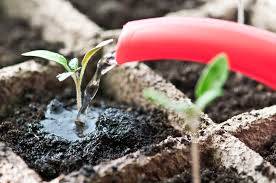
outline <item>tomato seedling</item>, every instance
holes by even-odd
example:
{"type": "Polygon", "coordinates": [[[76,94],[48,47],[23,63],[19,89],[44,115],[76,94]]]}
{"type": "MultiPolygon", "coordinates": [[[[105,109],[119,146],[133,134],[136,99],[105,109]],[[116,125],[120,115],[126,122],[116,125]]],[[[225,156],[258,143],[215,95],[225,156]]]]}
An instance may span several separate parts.
{"type": "Polygon", "coordinates": [[[95,54],[105,46],[113,41],[114,40],[110,39],[102,42],[95,47],[91,49],[86,53],[81,62],[81,66],[79,66],[79,62],[77,58],[74,58],[68,61],[63,55],[49,51],[45,50],[36,50],[21,54],[24,56],[38,57],[41,58],[56,62],[57,63],[63,66],[65,70],[65,72],[57,75],[57,79],[60,81],[64,81],[66,79],[71,76],[74,82],[76,91],[77,107],[79,111],[82,105],[82,96],[81,87],[84,74],[88,63],[95,54]]]}
{"type": "Polygon", "coordinates": [[[199,165],[199,156],[196,133],[200,125],[200,115],[210,103],[223,94],[223,86],[227,79],[229,74],[228,69],[228,60],[226,54],[219,54],[213,59],[209,63],[202,72],[200,77],[196,85],[195,91],[195,95],[196,99],[194,104],[189,104],[173,100],[167,97],[164,93],[157,91],[152,88],[145,89],[143,93],[145,98],[156,104],[166,108],[173,111],[180,113],[184,116],[193,134],[192,137],[192,147],[191,154],[192,152],[193,172],[193,176],[194,182],[200,182],[199,165]]]}

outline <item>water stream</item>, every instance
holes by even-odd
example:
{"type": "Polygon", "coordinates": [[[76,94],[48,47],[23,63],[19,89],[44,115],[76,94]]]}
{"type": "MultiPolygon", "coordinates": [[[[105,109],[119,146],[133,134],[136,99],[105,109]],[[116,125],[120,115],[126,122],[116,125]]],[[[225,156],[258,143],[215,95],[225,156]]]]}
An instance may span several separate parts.
{"type": "Polygon", "coordinates": [[[117,63],[114,56],[114,52],[112,53],[106,54],[97,64],[96,72],[95,73],[92,78],[88,84],[85,89],[84,94],[82,105],[82,106],[78,112],[76,120],[76,124],[80,125],[81,124],[85,125],[85,121],[84,121],[87,111],[87,107],[88,109],[89,105],[94,98],[99,88],[101,77],[108,72],[114,68],[117,64],[117,63]]]}

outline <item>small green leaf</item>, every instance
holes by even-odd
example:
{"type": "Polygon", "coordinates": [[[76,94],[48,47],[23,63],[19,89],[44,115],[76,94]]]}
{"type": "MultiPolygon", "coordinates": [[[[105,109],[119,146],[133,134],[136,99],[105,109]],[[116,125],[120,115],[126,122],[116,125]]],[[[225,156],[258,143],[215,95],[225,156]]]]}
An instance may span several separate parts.
{"type": "Polygon", "coordinates": [[[96,46],[96,48],[102,48],[109,44],[113,42],[113,39],[110,39],[103,41],[96,46]]]}
{"type": "Polygon", "coordinates": [[[59,74],[56,76],[59,81],[63,81],[74,74],[76,72],[67,72],[59,74]]]}
{"type": "Polygon", "coordinates": [[[78,68],[78,59],[76,58],[74,58],[70,60],[68,66],[69,64],[69,67],[73,70],[79,69],[78,68]]]}
{"type": "Polygon", "coordinates": [[[207,106],[210,103],[215,99],[223,94],[222,89],[216,89],[214,90],[210,90],[206,92],[197,99],[195,103],[197,107],[201,109],[203,112],[204,110],[207,106]]]}
{"type": "MultiPolygon", "coordinates": [[[[221,91],[221,89],[226,81],[228,77],[228,60],[226,55],[224,54],[220,54],[214,58],[211,62],[211,63],[207,65],[205,69],[203,71],[196,85],[195,95],[197,99],[205,94],[205,92],[212,90],[217,90],[221,91]]],[[[220,92],[215,92],[218,93],[220,92]]]]}
{"type": "Polygon", "coordinates": [[[98,45],[87,52],[82,60],[81,64],[82,66],[82,68],[80,74],[80,81],[82,81],[83,76],[88,63],[92,56],[93,56],[100,50],[105,46],[108,44],[109,44],[114,41],[112,40],[114,39],[108,39],[110,40],[106,40],[98,44],[98,45]]]}
{"type": "Polygon", "coordinates": [[[109,44],[114,41],[112,40],[114,39],[108,39],[110,40],[106,40],[100,43],[95,47],[88,51],[85,55],[82,61],[82,67],[84,67],[84,69],[87,65],[87,64],[93,55],[94,55],[101,49],[108,44],[109,44]]]}
{"type": "Polygon", "coordinates": [[[152,88],[148,88],[143,90],[143,96],[148,100],[156,104],[156,105],[160,105],[164,107],[169,107],[169,105],[171,102],[169,98],[164,94],[152,88]]]}
{"type": "Polygon", "coordinates": [[[164,93],[157,91],[152,88],[148,88],[143,90],[143,96],[150,101],[155,104],[174,111],[177,112],[184,112],[188,109],[192,106],[187,103],[183,102],[178,102],[171,99],[167,97],[164,93]]]}
{"type": "Polygon", "coordinates": [[[64,67],[67,71],[71,71],[70,70],[67,65],[67,61],[65,57],[63,55],[53,52],[45,50],[33,50],[35,51],[31,51],[26,53],[21,54],[24,56],[28,56],[37,57],[50,60],[53,61],[54,61],[64,66],[64,67]]]}

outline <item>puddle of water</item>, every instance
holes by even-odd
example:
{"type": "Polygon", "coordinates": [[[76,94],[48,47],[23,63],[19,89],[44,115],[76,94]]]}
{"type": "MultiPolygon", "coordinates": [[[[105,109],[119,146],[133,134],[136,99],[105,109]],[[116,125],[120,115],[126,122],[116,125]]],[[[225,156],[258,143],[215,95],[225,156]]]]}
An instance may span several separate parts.
{"type": "Polygon", "coordinates": [[[45,116],[46,119],[41,121],[42,126],[43,126],[42,130],[50,134],[61,137],[68,140],[73,141],[79,140],[83,138],[89,134],[94,132],[96,127],[96,122],[102,111],[100,108],[91,108],[85,117],[85,126],[81,127],[77,127],[74,120],[76,118],[78,111],[76,108],[66,109],[64,108],[63,104],[58,101],[56,99],[52,101],[51,101],[49,105],[47,106],[47,110],[45,116]]]}

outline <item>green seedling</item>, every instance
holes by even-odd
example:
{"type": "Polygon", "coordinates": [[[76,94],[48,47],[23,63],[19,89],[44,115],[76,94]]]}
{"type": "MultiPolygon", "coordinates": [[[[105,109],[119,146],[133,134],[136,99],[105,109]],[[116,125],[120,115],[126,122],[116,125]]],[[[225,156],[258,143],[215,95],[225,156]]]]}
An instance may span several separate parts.
{"type": "Polygon", "coordinates": [[[74,58],[68,61],[63,55],[49,51],[45,50],[36,50],[21,54],[24,56],[38,57],[41,58],[56,62],[57,63],[63,66],[65,70],[65,72],[57,75],[57,79],[60,81],[63,81],[71,76],[74,82],[76,91],[77,106],[78,110],[81,108],[82,102],[82,98],[81,87],[85,71],[88,63],[95,54],[99,51],[105,46],[113,41],[114,40],[110,39],[102,42],[95,47],[88,51],[83,58],[81,62],[81,65],[79,65],[79,62],[77,58],[74,58]]]}
{"type": "Polygon", "coordinates": [[[228,77],[228,60],[226,54],[219,54],[212,60],[210,62],[203,71],[196,85],[195,90],[195,95],[196,99],[194,104],[189,104],[182,102],[176,101],[169,98],[163,93],[155,90],[151,88],[145,89],[143,93],[145,98],[154,103],[170,110],[180,113],[185,117],[192,132],[192,147],[191,154],[192,152],[193,170],[193,179],[195,183],[200,183],[199,162],[199,155],[197,141],[197,137],[196,133],[200,125],[200,115],[210,103],[223,94],[223,87],[228,77]]]}

